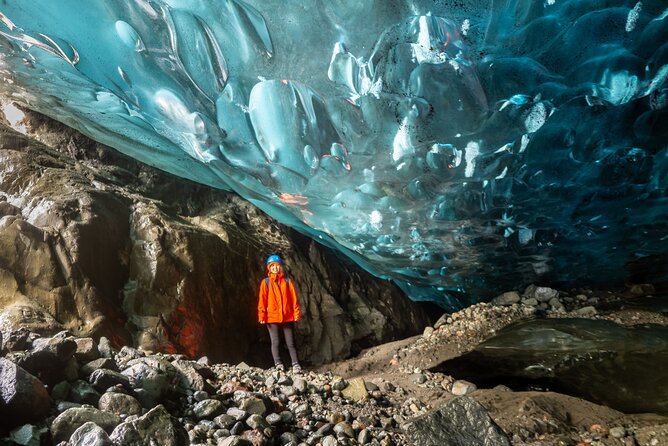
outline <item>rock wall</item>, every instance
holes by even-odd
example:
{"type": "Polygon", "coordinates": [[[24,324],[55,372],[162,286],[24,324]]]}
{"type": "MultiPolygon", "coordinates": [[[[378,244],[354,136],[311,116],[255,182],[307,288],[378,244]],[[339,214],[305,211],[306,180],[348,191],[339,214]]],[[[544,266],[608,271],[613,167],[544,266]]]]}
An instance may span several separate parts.
{"type": "Polygon", "coordinates": [[[346,357],[361,348],[420,332],[428,322],[425,309],[407,299],[393,284],[374,278],[309,239],[273,221],[240,197],[178,179],[126,158],[64,126],[31,113],[25,120],[30,136],[21,135],[0,122],[0,329],[7,335],[11,326],[24,325],[39,333],[49,334],[64,328],[80,336],[106,336],[116,345],[132,344],[149,351],[178,352],[192,357],[207,355],[216,361],[269,364],[268,334],[256,321],[256,292],[265,274],[264,260],[269,253],[280,252],[287,261],[287,271],[296,283],[305,316],[297,326],[298,346],[303,362],[317,364],[346,357]]]}

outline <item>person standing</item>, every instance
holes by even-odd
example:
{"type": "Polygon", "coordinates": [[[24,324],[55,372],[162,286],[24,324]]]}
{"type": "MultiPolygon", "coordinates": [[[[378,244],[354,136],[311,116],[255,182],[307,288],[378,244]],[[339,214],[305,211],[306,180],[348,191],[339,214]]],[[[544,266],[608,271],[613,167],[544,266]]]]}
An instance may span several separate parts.
{"type": "Polygon", "coordinates": [[[298,373],[302,371],[299,361],[294,341],[294,323],[301,319],[301,312],[296,291],[291,280],[283,274],[283,259],[275,254],[268,257],[266,261],[268,276],[260,282],[258,305],[258,321],[267,326],[271,341],[271,351],[275,366],[279,370],[285,370],[280,357],[280,333],[282,331],[291,360],[293,372],[298,373]]]}

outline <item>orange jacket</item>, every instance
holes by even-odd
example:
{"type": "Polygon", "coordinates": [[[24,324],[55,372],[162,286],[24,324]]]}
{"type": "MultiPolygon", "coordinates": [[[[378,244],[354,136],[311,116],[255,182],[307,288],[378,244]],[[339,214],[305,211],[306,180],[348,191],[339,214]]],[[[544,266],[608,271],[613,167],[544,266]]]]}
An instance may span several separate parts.
{"type": "Polygon", "coordinates": [[[291,279],[287,281],[282,273],[274,274],[268,274],[269,280],[263,279],[260,285],[258,304],[258,319],[260,323],[272,323],[295,322],[301,320],[301,312],[296,292],[291,279]]]}

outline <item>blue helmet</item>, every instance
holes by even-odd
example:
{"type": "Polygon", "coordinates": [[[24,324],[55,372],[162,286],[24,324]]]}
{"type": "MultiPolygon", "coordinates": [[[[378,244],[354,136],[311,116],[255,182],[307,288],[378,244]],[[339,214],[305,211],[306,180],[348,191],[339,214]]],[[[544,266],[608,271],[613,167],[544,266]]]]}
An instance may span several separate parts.
{"type": "Polygon", "coordinates": [[[278,263],[282,264],[283,262],[282,258],[278,255],[277,254],[273,254],[267,258],[266,264],[267,266],[271,264],[272,263],[278,263]]]}

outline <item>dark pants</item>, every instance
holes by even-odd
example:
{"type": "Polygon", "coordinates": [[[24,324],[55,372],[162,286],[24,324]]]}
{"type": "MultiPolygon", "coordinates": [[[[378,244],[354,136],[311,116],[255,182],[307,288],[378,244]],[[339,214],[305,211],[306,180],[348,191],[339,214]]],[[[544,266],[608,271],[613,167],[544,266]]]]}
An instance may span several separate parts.
{"type": "Polygon", "coordinates": [[[279,345],[280,347],[280,336],[279,331],[282,329],[285,340],[285,343],[289,352],[291,360],[293,365],[298,364],[298,357],[294,342],[293,325],[295,323],[290,322],[286,323],[274,323],[266,324],[270,335],[271,343],[271,351],[275,365],[281,364],[279,345]]]}

